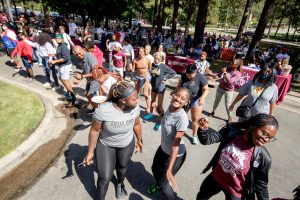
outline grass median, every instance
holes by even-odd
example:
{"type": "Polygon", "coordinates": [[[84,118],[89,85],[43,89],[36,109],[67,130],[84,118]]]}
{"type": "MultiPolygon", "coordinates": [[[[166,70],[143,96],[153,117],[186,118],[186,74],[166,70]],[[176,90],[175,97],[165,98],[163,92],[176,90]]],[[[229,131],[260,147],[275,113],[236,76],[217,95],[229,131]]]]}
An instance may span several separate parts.
{"type": "Polygon", "coordinates": [[[19,145],[36,129],[43,118],[45,111],[44,106],[42,102],[38,97],[31,93],[27,91],[6,83],[0,81],[0,158],[6,155],[15,149],[19,145]]]}

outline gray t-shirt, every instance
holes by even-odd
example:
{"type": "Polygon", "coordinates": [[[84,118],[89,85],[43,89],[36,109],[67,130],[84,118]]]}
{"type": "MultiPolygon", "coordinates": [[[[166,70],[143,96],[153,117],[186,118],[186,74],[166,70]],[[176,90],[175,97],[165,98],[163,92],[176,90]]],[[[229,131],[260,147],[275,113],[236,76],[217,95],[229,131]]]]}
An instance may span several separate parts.
{"type": "Polygon", "coordinates": [[[83,63],[83,72],[84,74],[88,74],[90,73],[92,68],[93,68],[93,66],[98,64],[97,60],[93,54],[89,52],[85,52],[83,63]]]}
{"type": "MultiPolygon", "coordinates": [[[[161,147],[164,152],[169,155],[171,155],[173,141],[176,135],[176,132],[181,131],[185,132],[187,128],[189,123],[187,113],[181,108],[180,110],[176,112],[171,112],[169,108],[165,113],[161,121],[161,131],[162,135],[161,140],[161,147]]],[[[185,153],[185,151],[184,140],[181,140],[179,148],[179,151],[178,156],[179,156],[185,153]]]]}
{"type": "Polygon", "coordinates": [[[139,117],[140,113],[140,107],[138,106],[131,110],[125,111],[120,111],[114,107],[114,103],[110,102],[105,102],[98,107],[95,112],[93,118],[96,121],[102,123],[102,129],[100,132],[99,140],[104,144],[111,147],[122,148],[128,146],[131,142],[133,138],[134,134],[133,128],[136,117],[139,117]]]}
{"type": "MultiPolygon", "coordinates": [[[[255,116],[257,114],[262,113],[269,114],[270,108],[270,103],[275,103],[278,99],[278,89],[276,85],[277,84],[272,84],[272,85],[265,89],[264,93],[262,95],[257,101],[253,108],[251,110],[251,116],[255,116]]],[[[242,101],[241,105],[250,107],[258,97],[262,91],[263,87],[264,84],[258,82],[254,83],[253,81],[249,81],[243,85],[239,90],[239,94],[243,96],[248,96],[242,101]]]]}

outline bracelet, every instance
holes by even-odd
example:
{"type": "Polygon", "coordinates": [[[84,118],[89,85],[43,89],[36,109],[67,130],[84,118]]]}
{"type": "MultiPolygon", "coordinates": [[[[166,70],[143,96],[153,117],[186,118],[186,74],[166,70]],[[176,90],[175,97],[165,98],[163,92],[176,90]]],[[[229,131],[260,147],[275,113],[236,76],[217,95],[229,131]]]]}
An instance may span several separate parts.
{"type": "Polygon", "coordinates": [[[92,155],[93,158],[94,154],[92,153],[87,153],[87,155],[92,155]]]}

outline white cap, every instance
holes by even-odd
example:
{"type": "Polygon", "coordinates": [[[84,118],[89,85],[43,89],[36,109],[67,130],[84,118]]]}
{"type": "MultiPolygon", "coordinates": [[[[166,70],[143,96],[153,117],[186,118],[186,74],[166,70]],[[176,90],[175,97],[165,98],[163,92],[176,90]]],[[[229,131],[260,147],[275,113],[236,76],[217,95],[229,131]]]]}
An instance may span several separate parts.
{"type": "Polygon", "coordinates": [[[120,47],[118,48],[123,49],[122,45],[118,42],[116,42],[115,45],[115,47],[120,47]]]}

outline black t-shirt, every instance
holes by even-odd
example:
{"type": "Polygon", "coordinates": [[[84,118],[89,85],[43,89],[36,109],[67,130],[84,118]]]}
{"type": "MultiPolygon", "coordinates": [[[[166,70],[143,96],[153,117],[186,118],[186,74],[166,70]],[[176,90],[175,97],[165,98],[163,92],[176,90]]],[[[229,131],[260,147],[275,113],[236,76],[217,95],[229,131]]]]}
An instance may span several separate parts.
{"type": "Polygon", "coordinates": [[[189,80],[186,75],[187,74],[183,74],[181,78],[181,86],[188,89],[192,92],[191,99],[197,99],[201,97],[202,95],[202,87],[203,87],[208,84],[206,77],[202,74],[201,73],[197,73],[193,80],[189,80]]]}

